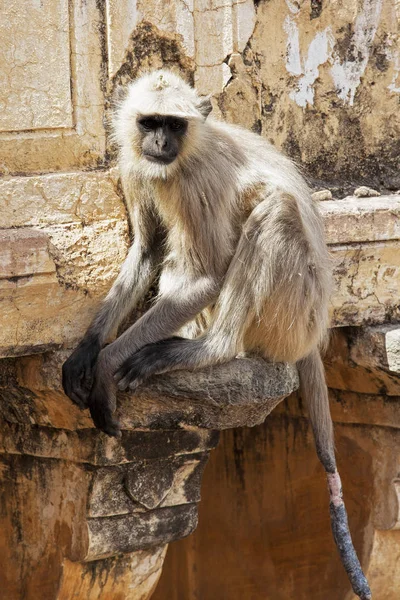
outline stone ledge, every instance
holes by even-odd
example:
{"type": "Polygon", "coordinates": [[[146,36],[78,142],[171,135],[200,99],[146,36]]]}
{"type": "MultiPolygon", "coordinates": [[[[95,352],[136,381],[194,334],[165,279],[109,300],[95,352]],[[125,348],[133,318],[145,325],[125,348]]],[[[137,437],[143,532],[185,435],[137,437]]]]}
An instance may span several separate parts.
{"type": "MultiPolygon", "coordinates": [[[[299,387],[297,370],[294,365],[268,362],[259,357],[243,357],[225,363],[193,372],[179,371],[154,377],[138,388],[135,394],[122,393],[118,395],[117,415],[121,422],[123,431],[140,428],[165,429],[192,426],[209,429],[222,429],[240,426],[253,426],[262,422],[278,403],[299,387]]],[[[25,365],[22,369],[18,362],[17,382],[0,389],[0,410],[6,422],[68,430],[80,430],[94,427],[87,411],[80,411],[62,392],[60,383],[61,365],[67,353],[55,352],[44,357],[32,357],[32,369],[29,358],[22,359],[25,365]]]]}
{"type": "Polygon", "coordinates": [[[121,402],[117,411],[123,428],[128,428],[144,426],[151,427],[168,424],[183,423],[200,427],[215,429],[225,429],[240,426],[252,426],[262,423],[268,415],[282,399],[298,388],[299,384],[297,370],[294,365],[268,362],[261,358],[253,357],[241,357],[226,363],[194,372],[181,371],[154,377],[136,391],[133,403],[130,394],[120,394],[121,402]]]}
{"type": "Polygon", "coordinates": [[[400,239],[400,194],[393,195],[365,198],[359,198],[355,196],[349,196],[340,200],[328,200],[319,202],[319,208],[324,220],[327,244],[343,244],[363,242],[371,242],[400,239]]]}
{"type": "MultiPolygon", "coordinates": [[[[68,524],[68,559],[86,562],[160,546],[190,534],[197,526],[197,509],[203,472],[211,451],[218,443],[220,429],[242,426],[251,426],[261,423],[277,404],[298,387],[297,369],[292,365],[270,363],[258,357],[239,357],[227,363],[194,372],[183,371],[154,377],[132,394],[119,394],[117,412],[122,425],[122,439],[110,438],[94,428],[87,411],[79,411],[59,389],[59,376],[65,352],[55,352],[47,356],[3,361],[0,382],[0,461],[27,461],[43,474],[61,474],[66,467],[79,482],[80,517],[73,525],[68,524]]],[[[36,485],[30,478],[22,484],[28,488],[36,485]]],[[[79,494],[75,487],[68,492],[79,494]]]]}

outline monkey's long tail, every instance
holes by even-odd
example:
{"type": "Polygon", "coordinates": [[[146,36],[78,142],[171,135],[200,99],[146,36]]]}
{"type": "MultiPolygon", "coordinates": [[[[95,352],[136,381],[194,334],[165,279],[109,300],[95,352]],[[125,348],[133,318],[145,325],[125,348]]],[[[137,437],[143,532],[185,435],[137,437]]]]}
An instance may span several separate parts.
{"type": "Polygon", "coordinates": [[[368,582],[362,570],[360,563],[353,545],[348,525],[347,513],[343,499],[341,481],[336,465],[332,419],[330,414],[328,394],[323,365],[319,352],[316,350],[311,354],[297,363],[300,379],[300,386],[302,397],[307,401],[318,456],[326,472],[330,497],[330,511],[331,525],[334,539],[337,546],[342,563],[346,571],[355,594],[362,600],[370,600],[372,597],[368,582]]]}

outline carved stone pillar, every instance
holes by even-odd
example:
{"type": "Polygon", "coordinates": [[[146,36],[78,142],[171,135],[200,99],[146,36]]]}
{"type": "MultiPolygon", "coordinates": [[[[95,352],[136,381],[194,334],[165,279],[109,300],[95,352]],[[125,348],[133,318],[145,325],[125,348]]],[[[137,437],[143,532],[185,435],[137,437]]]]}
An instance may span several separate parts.
{"type": "Polygon", "coordinates": [[[50,353],[45,355],[3,360],[0,396],[0,459],[3,483],[2,487],[0,551],[3,567],[0,574],[0,585],[4,599],[51,600],[126,598],[145,600],[151,596],[160,575],[167,543],[190,534],[196,527],[202,474],[210,452],[218,443],[220,429],[261,423],[274,407],[298,386],[296,369],[287,365],[266,363],[260,359],[239,358],[230,363],[195,373],[182,372],[155,378],[146,387],[142,386],[135,395],[121,394],[118,411],[123,430],[122,440],[111,439],[95,429],[88,415],[78,410],[60,391],[59,376],[63,353],[50,353]]]}

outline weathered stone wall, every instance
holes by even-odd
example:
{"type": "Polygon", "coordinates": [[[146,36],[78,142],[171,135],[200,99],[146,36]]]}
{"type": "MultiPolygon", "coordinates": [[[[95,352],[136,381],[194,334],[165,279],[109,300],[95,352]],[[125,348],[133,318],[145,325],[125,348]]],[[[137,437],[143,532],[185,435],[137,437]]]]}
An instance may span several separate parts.
{"type": "Polygon", "coordinates": [[[242,122],[263,134],[303,165],[312,177],[328,181],[335,187],[345,186],[346,181],[362,180],[391,189],[399,189],[400,74],[399,26],[400,8],[396,2],[378,0],[320,1],[316,2],[283,0],[279,2],[259,2],[256,11],[256,25],[241,56],[233,54],[227,59],[233,76],[217,98],[222,111],[230,120],[242,122]]]}
{"type": "MultiPolygon", "coordinates": [[[[122,71],[127,77],[136,58],[136,66],[161,63],[153,57],[155,36],[159,38],[158,46],[164,45],[163,61],[177,61],[165,40],[165,35],[170,33],[170,40],[179,38],[182,43],[179,61],[192,75],[200,92],[212,95],[215,113],[260,132],[302,164],[312,178],[327,181],[340,192],[348,190],[352,181],[363,181],[392,190],[399,190],[399,128],[400,68],[399,27],[400,9],[396,0],[302,1],[281,0],[254,2],[250,0],[193,0],[189,2],[171,2],[166,6],[156,1],[152,2],[138,0],[130,4],[135,10],[126,9],[125,28],[120,25],[120,36],[110,42],[112,58],[110,72],[116,82],[122,71]],[[149,44],[138,23],[147,22],[148,36],[152,39],[150,59],[142,49],[149,44]],[[131,53],[124,54],[132,31],[131,53]]],[[[121,8],[114,8],[114,22],[121,18],[121,8]]]]}
{"type": "MultiPolygon", "coordinates": [[[[330,187],[333,197],[325,193],[321,208],[334,263],[336,285],[331,303],[332,325],[362,328],[349,340],[344,333],[328,367],[335,418],[342,423],[338,443],[354,452],[354,463],[367,456],[360,483],[366,503],[357,521],[358,491],[350,482],[351,508],[364,564],[370,562],[372,583],[380,598],[391,600],[398,597],[396,588],[385,588],[382,572],[393,570],[399,542],[396,523],[387,535],[376,532],[391,520],[382,517],[379,467],[383,465],[387,483],[396,471],[395,440],[398,428],[398,334],[384,328],[399,321],[398,292],[400,288],[399,240],[400,190],[400,89],[399,0],[173,0],[45,0],[23,4],[13,0],[3,2],[0,29],[0,357],[17,357],[0,361],[0,385],[4,393],[0,434],[7,435],[0,448],[5,484],[1,503],[4,523],[0,546],[14,568],[3,570],[7,600],[69,598],[123,598],[132,587],[141,600],[150,596],[160,574],[164,553],[163,543],[157,549],[105,559],[100,552],[94,562],[75,562],[70,547],[73,528],[85,521],[84,501],[91,485],[94,466],[81,466],[81,448],[102,448],[102,439],[92,435],[90,420],[63,397],[53,368],[83,334],[99,301],[114,280],[129,245],[129,225],[108,132],[109,111],[118,89],[145,68],[166,66],[177,69],[203,93],[211,95],[215,115],[258,131],[299,162],[315,188],[330,187]],[[361,184],[373,186],[382,196],[343,198],[361,184]],[[367,360],[371,345],[378,347],[381,339],[391,350],[367,360]],[[383,323],[383,329],[370,335],[364,326],[383,323]],[[375,481],[370,494],[364,476],[375,481]],[[53,560],[47,581],[44,566],[53,560]],[[22,428],[15,440],[8,434],[22,428]],[[365,439],[359,427],[369,427],[365,439]],[[382,363],[382,356],[391,356],[390,363],[382,363]]],[[[293,403],[283,408],[260,434],[228,433],[207,483],[204,520],[212,509],[215,486],[225,485],[225,498],[238,498],[232,507],[245,523],[265,523],[268,540],[262,538],[262,548],[271,547],[269,563],[258,563],[250,540],[243,571],[252,572],[254,598],[265,598],[260,572],[268,573],[274,600],[281,594],[293,595],[290,587],[279,589],[282,572],[294,549],[291,537],[280,537],[275,524],[262,515],[273,506],[279,521],[294,518],[296,490],[306,495],[317,489],[313,507],[327,528],[321,491],[312,478],[302,487],[312,452],[302,414],[293,403]],[[262,488],[257,482],[267,449],[277,464],[264,470],[262,488]],[[266,483],[276,477],[282,485],[275,488],[276,502],[271,504],[266,483]],[[219,479],[220,466],[228,465],[227,482],[219,479]],[[280,542],[284,550],[274,555],[273,545],[280,542]],[[298,417],[292,431],[286,423],[298,417]],[[255,492],[261,503],[250,499],[255,492]]],[[[312,527],[305,549],[299,540],[295,554],[317,561],[302,580],[294,570],[289,576],[298,583],[297,597],[327,598],[341,574],[338,562],[329,562],[330,543],[312,527]],[[314,581],[319,568],[326,569],[325,588],[314,581]]],[[[208,548],[186,549],[187,571],[179,581],[169,580],[174,594],[200,594],[201,598],[241,596],[246,580],[233,579],[232,590],[223,586],[238,570],[235,553],[228,556],[226,573],[210,582],[211,588],[200,588],[190,569],[196,570],[208,548]]],[[[127,414],[126,429],[135,428],[135,406],[127,414]]],[[[229,525],[215,539],[216,554],[229,525]]],[[[116,458],[112,468],[121,473],[124,469],[116,458]]],[[[390,509],[397,506],[391,486],[390,499],[390,509]]],[[[163,413],[167,427],[174,414],[163,413]]],[[[222,509],[217,524],[230,515],[222,509]]],[[[348,479],[358,471],[349,467],[348,479]]],[[[165,597],[173,599],[171,587],[165,597]]]]}

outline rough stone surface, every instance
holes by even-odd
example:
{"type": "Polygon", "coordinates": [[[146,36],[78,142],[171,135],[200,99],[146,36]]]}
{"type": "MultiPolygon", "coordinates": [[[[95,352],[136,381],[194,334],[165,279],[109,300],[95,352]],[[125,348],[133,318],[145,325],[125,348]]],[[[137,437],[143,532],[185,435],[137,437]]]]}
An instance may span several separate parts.
{"type": "Polygon", "coordinates": [[[400,374],[400,328],[396,327],[386,333],[385,338],[385,347],[387,359],[389,370],[400,374]]]}
{"type": "Polygon", "coordinates": [[[104,162],[105,140],[103,124],[104,104],[102,89],[103,65],[101,32],[103,25],[102,3],[93,1],[70,3],[66,0],[36,2],[27,5],[22,18],[19,1],[6,2],[0,27],[0,63],[1,67],[0,96],[1,117],[0,126],[0,174],[11,175],[95,167],[104,162]]]}
{"type": "Polygon", "coordinates": [[[182,422],[208,428],[223,429],[240,426],[253,426],[263,421],[266,417],[280,401],[298,387],[298,377],[296,368],[292,365],[280,363],[269,363],[260,358],[238,358],[227,363],[194,372],[181,371],[152,378],[143,386],[139,387],[133,399],[121,393],[121,403],[118,412],[123,427],[152,426],[158,423],[182,422]]]}
{"type": "Polygon", "coordinates": [[[58,600],[69,600],[73,598],[89,600],[109,599],[116,600],[126,600],[126,594],[129,593],[129,600],[144,600],[151,597],[159,579],[167,548],[164,546],[146,551],[139,551],[128,554],[122,554],[105,559],[88,562],[74,562],[67,559],[63,562],[63,575],[58,593],[58,600]]]}
{"type": "MultiPolygon", "coordinates": [[[[189,504],[200,501],[200,487],[202,474],[208,459],[208,453],[196,453],[192,454],[177,455],[164,459],[133,460],[126,466],[122,465],[117,467],[113,466],[97,469],[92,485],[89,503],[88,513],[89,517],[101,517],[138,512],[159,507],[189,504]]],[[[155,444],[158,436],[155,436],[155,444]]]]}
{"type": "MultiPolygon", "coordinates": [[[[156,376],[138,388],[135,394],[119,393],[117,411],[123,429],[147,427],[172,429],[181,424],[187,426],[186,436],[197,449],[197,437],[191,430],[192,426],[211,429],[222,429],[237,426],[252,426],[263,421],[275,406],[298,387],[298,375],[295,366],[283,363],[272,363],[257,357],[239,357],[230,362],[194,372],[180,371],[161,376],[156,376]]],[[[87,412],[82,412],[67,399],[60,390],[60,372],[65,353],[55,352],[46,359],[37,357],[24,359],[22,366],[16,362],[18,386],[0,388],[2,399],[0,408],[8,423],[35,424],[43,426],[74,430],[93,426],[87,412]],[[63,409],[59,410],[61,398],[63,402],[63,409]],[[52,379],[53,372],[58,374],[52,379]]],[[[157,454],[157,445],[150,443],[149,450],[143,440],[137,444],[142,447],[143,457],[148,450],[157,454]]],[[[133,440],[129,440],[125,450],[131,453],[133,440]]],[[[172,452],[176,451],[172,437],[170,447],[172,452]]],[[[111,446],[120,447],[115,441],[109,440],[111,446]]],[[[140,431],[134,434],[140,437],[140,431]]]]}
{"type": "Polygon", "coordinates": [[[370,197],[374,197],[381,196],[379,192],[369,187],[365,186],[362,186],[357,188],[354,192],[354,196],[358,197],[359,198],[370,197]]]}
{"type": "Polygon", "coordinates": [[[117,274],[128,248],[128,230],[125,207],[119,194],[116,173],[113,171],[6,178],[0,181],[0,192],[4,205],[0,218],[0,227],[7,228],[0,231],[1,254],[0,263],[0,296],[4,320],[0,335],[0,354],[13,355],[42,351],[43,347],[60,345],[72,337],[77,340],[86,328],[101,297],[106,293],[117,274]]]}
{"type": "Polygon", "coordinates": [[[84,226],[99,221],[126,220],[126,212],[118,188],[118,172],[114,169],[105,171],[62,173],[56,173],[26,177],[5,177],[0,180],[0,194],[2,205],[2,210],[0,216],[0,228],[44,227],[72,224],[84,226]]]}
{"type": "MultiPolygon", "coordinates": [[[[386,423],[398,421],[397,404],[390,401],[400,395],[400,377],[395,359],[399,352],[400,344],[398,337],[398,325],[378,325],[360,329],[352,328],[335,331],[332,337],[330,346],[325,359],[325,365],[329,387],[336,390],[352,391],[369,395],[378,394],[387,396],[388,402],[384,402],[373,411],[373,417],[379,424],[384,418],[386,423]]],[[[371,418],[366,411],[365,418],[371,418]]],[[[360,404],[360,412],[364,410],[360,404]]],[[[357,409],[353,406],[352,413],[357,409]]]]}
{"type": "Polygon", "coordinates": [[[342,325],[361,325],[377,323],[395,322],[400,320],[400,306],[398,298],[400,267],[400,241],[379,242],[371,244],[351,244],[339,245],[332,248],[332,253],[335,282],[334,288],[330,301],[331,325],[335,327],[342,325]]]}
{"type": "Polygon", "coordinates": [[[10,359],[0,362],[0,461],[9,480],[14,468],[16,475],[5,491],[0,547],[5,545],[4,561],[15,559],[12,549],[17,538],[28,544],[39,526],[40,544],[27,555],[17,553],[16,559],[21,568],[27,568],[26,576],[19,580],[12,570],[11,579],[0,575],[0,583],[18,597],[20,586],[32,588],[32,600],[37,589],[42,560],[50,561],[52,548],[58,547],[51,575],[46,576],[45,599],[65,598],[73,590],[94,599],[100,574],[95,565],[101,564],[107,573],[108,593],[123,594],[126,587],[137,582],[137,591],[144,599],[152,592],[160,572],[165,544],[188,535],[195,529],[202,476],[210,451],[218,442],[218,428],[259,423],[287,395],[298,385],[296,368],[285,365],[273,365],[258,358],[239,358],[229,363],[195,373],[177,372],[167,377],[156,377],[135,396],[121,395],[117,406],[122,417],[123,433],[120,440],[109,438],[94,428],[89,417],[74,407],[60,391],[59,371],[66,352],[55,352],[23,359],[10,359]],[[85,563],[94,561],[93,574],[90,587],[87,580],[85,563]],[[28,504],[32,497],[36,498],[36,511],[33,516],[28,504]],[[124,575],[116,584],[119,560],[124,575]],[[142,585],[142,574],[148,570],[148,586],[142,585]],[[131,564],[135,571],[130,577],[124,570],[131,564]],[[79,575],[81,583],[65,580],[79,575]],[[64,511],[59,525],[59,515],[54,505],[64,511]],[[42,512],[49,515],[36,524],[42,512]],[[61,481],[71,484],[65,491],[61,481]],[[117,557],[132,554],[131,560],[117,557]],[[150,554],[136,554],[148,548],[150,554]]]}
{"type": "Polygon", "coordinates": [[[2,108],[0,119],[0,131],[19,131],[49,128],[71,128],[73,124],[72,114],[69,54],[69,26],[68,3],[63,0],[44,0],[44,2],[30,5],[29,19],[21,19],[15,3],[11,2],[3,6],[2,18],[0,26],[1,52],[0,59],[4,78],[8,84],[0,86],[0,104],[2,108]],[[40,31],[47,34],[38,36],[38,26],[40,31]],[[47,68],[41,68],[45,62],[47,68]],[[53,49],[59,49],[56,54],[53,49]]]}
{"type": "Polygon", "coordinates": [[[197,506],[193,504],[172,507],[166,507],[141,514],[129,515],[120,517],[88,519],[89,539],[89,545],[86,560],[91,560],[121,553],[128,553],[164,544],[189,535],[197,527],[197,506]]]}
{"type": "MultiPolygon", "coordinates": [[[[357,0],[307,3],[240,0],[132,0],[31,2],[26,6],[12,0],[5,5],[0,26],[0,280],[0,356],[18,356],[0,362],[0,453],[2,477],[0,554],[7,567],[0,572],[0,589],[7,600],[126,599],[147,600],[154,591],[165,555],[165,542],[194,527],[202,473],[209,451],[217,444],[218,434],[212,429],[259,423],[297,383],[295,370],[283,365],[263,367],[241,361],[197,374],[179,374],[153,380],[133,397],[120,395],[119,409],[124,428],[121,443],[96,432],[89,417],[66,400],[60,389],[60,364],[85,331],[100,300],[114,280],[128,247],[128,225],[118,177],[112,167],[116,154],[108,135],[108,117],[118,86],[126,84],[143,69],[165,66],[178,70],[204,94],[210,94],[215,115],[259,132],[296,160],[309,176],[321,205],[335,272],[335,288],[331,303],[332,324],[339,329],[326,359],[333,415],[338,424],[338,445],[352,461],[342,460],[350,502],[350,522],[376,598],[397,600],[399,587],[398,399],[400,395],[398,334],[400,274],[399,195],[385,195],[400,189],[399,168],[400,93],[399,8],[396,0],[357,0]],[[126,554],[146,541],[153,547],[126,554]]],[[[278,404],[265,429],[224,432],[225,444],[206,488],[204,551],[195,540],[171,571],[178,578],[162,596],[171,600],[187,597],[242,599],[244,590],[256,600],[285,597],[323,599],[348,593],[348,584],[332,558],[324,492],[301,403],[296,400],[278,404]]]]}
{"type": "Polygon", "coordinates": [[[400,195],[389,195],[374,199],[368,198],[362,199],[349,196],[341,200],[324,201],[318,206],[324,220],[326,238],[328,243],[333,246],[341,244],[349,244],[357,242],[372,242],[396,240],[400,239],[400,195]]]}
{"type": "Polygon", "coordinates": [[[323,189],[325,190],[320,190],[313,193],[312,196],[313,200],[318,201],[332,200],[332,192],[327,189],[323,189]]]}

